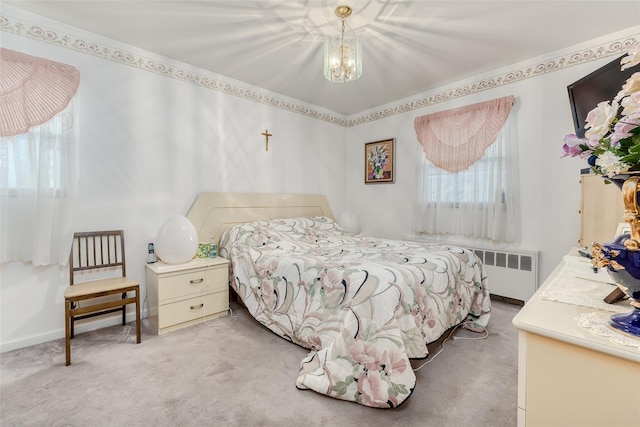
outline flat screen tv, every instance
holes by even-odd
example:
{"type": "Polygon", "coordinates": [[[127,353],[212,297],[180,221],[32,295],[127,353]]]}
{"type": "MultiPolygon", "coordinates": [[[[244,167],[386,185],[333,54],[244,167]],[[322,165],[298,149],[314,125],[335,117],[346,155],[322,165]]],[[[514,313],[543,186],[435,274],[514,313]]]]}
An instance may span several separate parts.
{"type": "Polygon", "coordinates": [[[597,106],[598,103],[604,101],[611,101],[621,89],[626,81],[637,69],[637,67],[631,67],[621,72],[620,57],[614,60],[577,81],[571,84],[567,87],[576,135],[583,138],[585,134],[585,120],[588,113],[597,106]]]}

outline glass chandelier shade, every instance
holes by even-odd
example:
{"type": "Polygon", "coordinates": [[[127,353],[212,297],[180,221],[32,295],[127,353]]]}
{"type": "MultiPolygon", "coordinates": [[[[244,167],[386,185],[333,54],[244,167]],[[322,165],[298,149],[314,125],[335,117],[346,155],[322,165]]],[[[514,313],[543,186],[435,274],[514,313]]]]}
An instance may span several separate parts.
{"type": "Polygon", "coordinates": [[[351,14],[351,9],[347,6],[339,6],[336,10],[336,15],[342,19],[342,30],[340,35],[330,37],[325,43],[324,64],[324,77],[331,82],[335,82],[342,83],[358,79],[362,73],[362,48],[358,36],[353,33],[345,33],[345,18],[351,14]]]}

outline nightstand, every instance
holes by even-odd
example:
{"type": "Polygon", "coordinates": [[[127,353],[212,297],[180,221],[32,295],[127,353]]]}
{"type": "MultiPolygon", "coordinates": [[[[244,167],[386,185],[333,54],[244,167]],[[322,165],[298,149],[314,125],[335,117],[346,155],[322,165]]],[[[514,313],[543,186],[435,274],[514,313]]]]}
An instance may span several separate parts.
{"type": "Polygon", "coordinates": [[[229,261],[220,257],[213,258],[196,258],[186,264],[172,265],[161,262],[147,264],[147,295],[150,312],[148,319],[157,333],[161,334],[205,321],[205,320],[226,315],[229,308],[228,271],[229,261]]]}

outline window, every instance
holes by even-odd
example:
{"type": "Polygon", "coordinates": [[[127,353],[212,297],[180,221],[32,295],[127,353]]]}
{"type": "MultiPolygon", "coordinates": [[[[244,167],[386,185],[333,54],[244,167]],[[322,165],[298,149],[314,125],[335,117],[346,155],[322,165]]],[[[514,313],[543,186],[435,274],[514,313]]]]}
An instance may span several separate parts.
{"type": "MultiPolygon", "coordinates": [[[[495,198],[490,189],[497,185],[493,180],[500,180],[500,188],[507,188],[506,175],[507,177],[506,162],[501,161],[506,155],[499,145],[495,144],[487,149],[486,154],[467,169],[456,173],[450,173],[439,168],[429,161],[425,159],[422,177],[424,190],[429,192],[425,200],[457,208],[468,207],[474,203],[483,204],[491,203],[495,198]]],[[[506,194],[501,191],[503,202],[506,194]]]]}
{"type": "MultiPolygon", "coordinates": [[[[425,156],[424,144],[430,144],[429,140],[418,138],[423,146],[418,146],[420,162],[419,167],[416,203],[414,213],[414,233],[435,235],[444,234],[472,238],[481,238],[512,243],[517,237],[516,194],[519,187],[518,178],[514,119],[505,117],[505,121],[500,123],[501,129],[497,131],[496,139],[480,152],[478,160],[468,160],[469,167],[459,166],[460,159],[456,158],[458,151],[466,149],[463,141],[458,144],[460,148],[455,148],[446,153],[437,153],[440,158],[452,158],[458,170],[451,172],[437,166],[425,156]]],[[[455,132],[446,133],[446,129],[440,134],[455,137],[455,132]]]]}
{"type": "Polygon", "coordinates": [[[77,190],[77,163],[74,121],[75,102],[72,100],[66,108],[46,123],[29,129],[28,133],[0,138],[0,212],[2,219],[0,226],[0,251],[1,261],[22,261],[31,262],[35,265],[66,264],[71,240],[77,190]]]}
{"type": "Polygon", "coordinates": [[[33,132],[4,138],[0,150],[0,169],[2,173],[0,181],[0,195],[5,196],[24,196],[30,187],[30,176],[33,165],[43,174],[38,178],[42,184],[39,190],[51,197],[60,196],[60,192],[63,188],[62,181],[65,166],[64,149],[62,143],[61,132],[55,132],[52,139],[45,142],[40,136],[39,128],[35,128],[33,132]]]}
{"type": "Polygon", "coordinates": [[[66,265],[73,235],[73,226],[77,193],[77,163],[75,129],[75,97],[80,79],[79,71],[75,67],[0,47],[0,80],[3,84],[3,91],[0,100],[0,262],[15,261],[31,262],[35,266],[54,264],[66,265]]]}

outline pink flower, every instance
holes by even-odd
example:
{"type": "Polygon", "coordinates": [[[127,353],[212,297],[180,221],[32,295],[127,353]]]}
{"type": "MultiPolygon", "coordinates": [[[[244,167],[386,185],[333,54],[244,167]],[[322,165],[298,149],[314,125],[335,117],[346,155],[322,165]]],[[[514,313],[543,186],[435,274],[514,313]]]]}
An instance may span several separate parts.
{"type": "Polygon", "coordinates": [[[619,141],[626,138],[632,136],[630,131],[640,126],[640,110],[638,113],[632,116],[626,117],[617,122],[610,136],[611,140],[611,146],[618,145],[619,141]]]}
{"type": "Polygon", "coordinates": [[[358,390],[361,394],[363,404],[367,406],[376,407],[388,407],[389,396],[388,389],[388,385],[381,377],[380,372],[376,371],[369,371],[365,373],[361,373],[358,379],[358,390]]]}
{"type": "Polygon", "coordinates": [[[328,268],[327,270],[322,272],[320,276],[320,282],[325,294],[325,300],[330,306],[337,307],[343,301],[346,290],[342,283],[344,276],[340,270],[336,268],[328,268]]]}
{"type": "Polygon", "coordinates": [[[368,371],[383,371],[390,375],[394,373],[403,373],[407,368],[408,364],[408,360],[400,349],[396,347],[391,347],[383,348],[381,343],[372,342],[360,340],[356,340],[349,349],[349,354],[354,361],[365,366],[368,371]]]}
{"type": "Polygon", "coordinates": [[[260,232],[253,232],[250,238],[250,244],[251,244],[256,247],[261,246],[263,246],[267,244],[269,240],[268,236],[260,232]]]}
{"type": "Polygon", "coordinates": [[[275,290],[271,282],[267,280],[262,280],[260,285],[260,289],[263,302],[264,302],[265,306],[271,309],[275,308],[276,304],[276,297],[275,290]]]}
{"type": "Polygon", "coordinates": [[[403,352],[401,352],[397,347],[393,347],[384,351],[382,360],[385,367],[384,371],[390,376],[393,376],[394,373],[403,373],[407,368],[409,363],[403,352]]]}
{"type": "Polygon", "coordinates": [[[560,158],[569,157],[574,157],[578,156],[582,154],[583,150],[580,146],[581,144],[585,144],[585,140],[579,138],[574,134],[569,134],[565,136],[564,141],[563,150],[563,154],[560,158]]]}
{"type": "Polygon", "coordinates": [[[257,270],[257,274],[261,279],[265,279],[271,276],[277,269],[279,265],[279,263],[277,259],[276,258],[272,258],[266,265],[262,264],[260,264],[257,270]]]}
{"type": "Polygon", "coordinates": [[[371,342],[364,341],[358,339],[348,348],[349,354],[354,361],[363,365],[370,371],[379,371],[381,368],[381,360],[377,356],[376,346],[371,342]]]}

